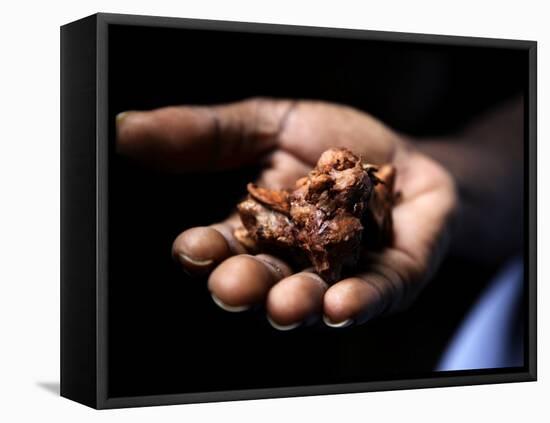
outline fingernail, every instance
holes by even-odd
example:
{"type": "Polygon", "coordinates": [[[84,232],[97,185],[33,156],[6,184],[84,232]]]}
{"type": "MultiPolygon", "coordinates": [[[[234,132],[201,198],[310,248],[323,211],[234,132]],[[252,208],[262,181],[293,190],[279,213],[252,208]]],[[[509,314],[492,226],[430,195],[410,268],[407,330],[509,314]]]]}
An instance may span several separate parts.
{"type": "Polygon", "coordinates": [[[201,267],[205,267],[210,265],[215,261],[212,259],[204,259],[202,260],[194,258],[182,253],[178,253],[179,258],[182,262],[191,264],[195,266],[201,267]]]}
{"type": "Polygon", "coordinates": [[[228,305],[221,301],[218,297],[213,294],[211,294],[213,300],[215,304],[219,306],[222,309],[229,312],[240,312],[248,310],[251,307],[247,305],[239,306],[232,306],[228,305]]]}
{"type": "Polygon", "coordinates": [[[288,331],[294,329],[298,327],[303,323],[299,322],[288,325],[281,325],[276,323],[268,316],[266,316],[268,321],[272,327],[280,331],[288,331]]]}
{"type": "Polygon", "coordinates": [[[349,326],[353,323],[353,319],[347,319],[340,322],[334,322],[329,319],[326,315],[323,315],[323,320],[325,324],[326,325],[333,328],[343,328],[349,326]]]}
{"type": "Polygon", "coordinates": [[[116,115],[116,123],[119,124],[128,116],[130,112],[128,111],[124,111],[119,113],[116,115]]]}

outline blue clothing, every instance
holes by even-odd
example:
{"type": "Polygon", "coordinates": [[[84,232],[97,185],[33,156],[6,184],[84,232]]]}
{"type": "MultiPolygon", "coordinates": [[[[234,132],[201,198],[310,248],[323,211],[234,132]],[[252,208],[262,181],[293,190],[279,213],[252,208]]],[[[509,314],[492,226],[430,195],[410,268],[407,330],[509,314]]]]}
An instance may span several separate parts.
{"type": "Polygon", "coordinates": [[[502,270],[490,284],[479,300],[473,307],[453,337],[436,370],[440,371],[516,367],[523,366],[524,361],[523,340],[523,274],[523,261],[519,259],[514,259],[502,270]]]}

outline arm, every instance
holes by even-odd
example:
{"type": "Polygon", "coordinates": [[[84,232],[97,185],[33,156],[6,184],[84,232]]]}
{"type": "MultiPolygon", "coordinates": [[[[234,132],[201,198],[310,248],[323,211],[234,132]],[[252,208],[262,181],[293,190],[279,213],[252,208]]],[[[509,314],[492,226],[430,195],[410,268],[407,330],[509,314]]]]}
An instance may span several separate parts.
{"type": "Polygon", "coordinates": [[[523,156],[524,152],[523,99],[517,98],[502,105],[481,116],[456,135],[438,139],[418,140],[415,144],[419,150],[441,163],[453,176],[457,186],[460,201],[451,244],[451,253],[465,258],[478,260],[493,264],[497,264],[521,250],[523,241],[523,200],[524,174],[523,156]]]}

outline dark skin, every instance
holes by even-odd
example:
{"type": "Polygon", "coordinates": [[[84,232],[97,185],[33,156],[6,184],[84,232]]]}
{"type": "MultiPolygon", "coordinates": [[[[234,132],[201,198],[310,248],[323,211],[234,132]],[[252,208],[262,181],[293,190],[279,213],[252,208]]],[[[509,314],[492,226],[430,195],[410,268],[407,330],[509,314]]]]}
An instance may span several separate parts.
{"type": "MultiPolygon", "coordinates": [[[[234,239],[233,230],[239,223],[238,215],[232,214],[225,221],[186,230],[173,243],[173,255],[190,272],[209,274],[208,287],[216,304],[229,311],[243,311],[256,304],[265,304],[269,321],[278,329],[287,330],[322,319],[328,326],[339,327],[362,323],[381,315],[405,309],[412,303],[432,276],[449,250],[464,251],[464,225],[483,227],[479,217],[494,207],[492,201],[501,197],[499,185],[494,183],[497,177],[513,178],[513,166],[508,166],[507,155],[517,149],[503,149],[494,130],[484,137],[477,134],[477,144],[472,137],[481,131],[483,121],[461,134],[467,142],[419,142],[393,131],[369,115],[346,106],[320,102],[264,99],[251,99],[227,105],[168,107],[146,112],[126,112],[117,117],[117,144],[119,152],[151,166],[175,172],[230,169],[252,163],[262,163],[264,168],[257,182],[260,186],[277,189],[287,188],[311,169],[323,151],[331,147],[346,147],[371,164],[392,163],[398,171],[394,189],[400,192],[400,201],[393,209],[394,243],[380,252],[364,252],[357,272],[329,286],[310,269],[293,269],[277,257],[265,254],[251,255],[234,239]],[[484,163],[474,154],[481,146],[493,154],[500,153],[484,163]],[[477,199],[491,196],[491,200],[471,204],[472,192],[477,199]],[[469,164],[459,164],[462,153],[471,158],[469,164]]],[[[509,124],[521,108],[511,106],[496,113],[502,122],[491,123],[488,127],[509,124]]],[[[522,135],[515,129],[508,133],[508,143],[521,146],[522,135]]],[[[513,245],[494,255],[500,260],[513,249],[513,245]]],[[[512,218],[512,212],[501,218],[505,221],[512,218]]]]}

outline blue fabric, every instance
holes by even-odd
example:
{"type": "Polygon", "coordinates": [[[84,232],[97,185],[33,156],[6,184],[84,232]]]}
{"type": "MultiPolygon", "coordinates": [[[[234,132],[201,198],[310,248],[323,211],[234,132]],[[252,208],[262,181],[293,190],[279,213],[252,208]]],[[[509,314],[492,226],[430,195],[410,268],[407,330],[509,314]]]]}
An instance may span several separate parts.
{"type": "Polygon", "coordinates": [[[436,370],[441,371],[511,367],[523,366],[523,309],[522,305],[523,281],[523,260],[515,259],[506,266],[489,285],[479,300],[471,310],[453,337],[436,370]]]}

